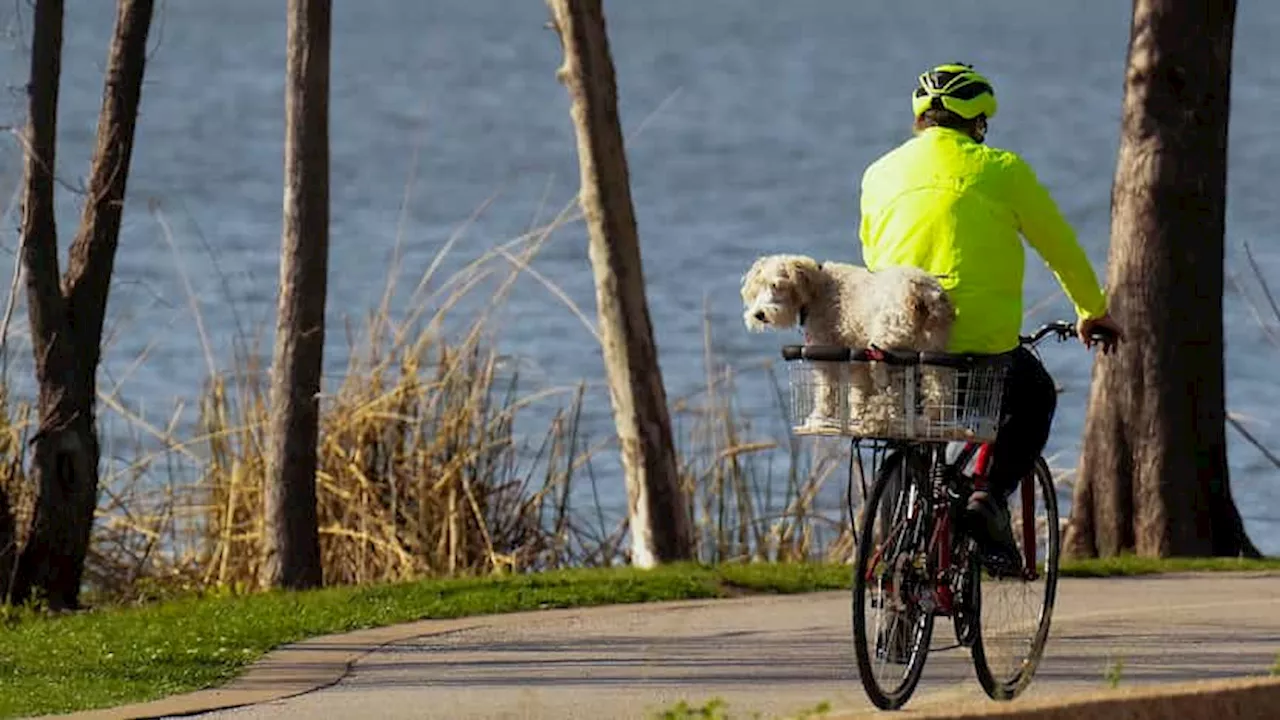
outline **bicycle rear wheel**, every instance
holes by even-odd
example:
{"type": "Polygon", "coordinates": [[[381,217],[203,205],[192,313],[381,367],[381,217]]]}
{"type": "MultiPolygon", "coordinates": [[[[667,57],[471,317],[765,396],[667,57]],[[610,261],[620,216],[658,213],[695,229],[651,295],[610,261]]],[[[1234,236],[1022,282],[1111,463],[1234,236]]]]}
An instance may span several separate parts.
{"type": "Polygon", "coordinates": [[[970,649],[978,681],[991,699],[1012,701],[1029,685],[1042,658],[1050,627],[1058,577],[1060,534],[1056,496],[1051,475],[1043,459],[1038,459],[1032,473],[1009,498],[1014,538],[1024,559],[1024,574],[1020,577],[993,577],[984,572],[978,574],[979,633],[970,649]],[[1028,565],[1029,548],[1034,546],[1034,563],[1028,565]]]}
{"type": "Polygon", "coordinates": [[[886,459],[861,514],[857,560],[854,568],[852,613],[854,648],[860,679],[871,702],[882,710],[898,709],[905,704],[917,687],[928,653],[934,621],[932,605],[922,606],[922,601],[932,593],[927,558],[932,512],[928,493],[928,459],[909,449],[906,454],[895,453],[886,459]]]}

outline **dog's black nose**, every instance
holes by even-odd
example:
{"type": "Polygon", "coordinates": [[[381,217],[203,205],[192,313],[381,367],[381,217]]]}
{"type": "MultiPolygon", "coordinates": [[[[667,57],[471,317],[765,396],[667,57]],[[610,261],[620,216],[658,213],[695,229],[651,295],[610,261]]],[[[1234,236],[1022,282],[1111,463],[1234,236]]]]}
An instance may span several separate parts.
{"type": "Polygon", "coordinates": [[[765,311],[761,310],[756,312],[754,318],[760,322],[764,322],[766,320],[766,316],[765,311]]]}

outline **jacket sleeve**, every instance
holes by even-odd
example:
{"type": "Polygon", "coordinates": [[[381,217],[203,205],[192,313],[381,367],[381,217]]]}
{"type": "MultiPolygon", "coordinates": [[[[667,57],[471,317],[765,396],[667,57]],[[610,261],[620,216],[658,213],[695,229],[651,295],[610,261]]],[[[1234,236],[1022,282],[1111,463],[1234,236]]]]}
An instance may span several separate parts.
{"type": "Polygon", "coordinates": [[[1019,157],[1011,155],[1013,209],[1019,223],[1019,229],[1029,243],[1045,261],[1074,305],[1078,316],[1085,318],[1099,317],[1107,313],[1107,301],[1087,256],[1078,242],[1075,232],[1062,215],[1057,205],[1028,164],[1019,157]]]}

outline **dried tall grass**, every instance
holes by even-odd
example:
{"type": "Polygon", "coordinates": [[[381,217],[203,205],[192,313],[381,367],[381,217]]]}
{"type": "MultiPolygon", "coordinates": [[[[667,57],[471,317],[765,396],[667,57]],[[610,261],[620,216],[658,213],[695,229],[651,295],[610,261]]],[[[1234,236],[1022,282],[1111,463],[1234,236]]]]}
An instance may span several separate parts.
{"type": "MultiPolygon", "coordinates": [[[[477,257],[443,280],[436,277],[470,221],[445,243],[412,289],[407,310],[397,320],[391,312],[396,266],[379,305],[360,334],[348,332],[349,365],[322,399],[317,490],[325,582],[339,584],[626,563],[622,480],[603,493],[618,499],[615,507],[603,502],[592,460],[617,449],[609,438],[593,443],[582,429],[588,386],[523,388],[519,374],[494,349],[490,322],[520,276],[533,277],[595,334],[593,323],[562,289],[530,266],[553,232],[578,218],[569,205],[552,221],[477,257]],[[446,318],[480,288],[491,298],[463,324],[446,332],[446,318]],[[550,420],[540,432],[517,434],[516,419],[536,406],[550,420]]],[[[182,403],[160,424],[128,409],[117,386],[100,392],[100,423],[110,438],[129,437],[124,447],[105,447],[108,465],[85,579],[95,598],[132,601],[177,592],[212,590],[246,591],[258,588],[262,546],[268,400],[267,372],[250,337],[235,337],[232,368],[219,369],[191,284],[178,264],[206,356],[208,378],[190,423],[182,403]]],[[[842,501],[834,511],[819,506],[838,458],[806,464],[804,451],[781,424],[775,433],[758,434],[737,406],[736,372],[716,358],[707,321],[706,388],[673,403],[682,481],[697,529],[697,557],[708,562],[761,559],[784,561],[848,554],[842,501]],[[787,454],[786,469],[776,467],[780,449],[787,454]]],[[[30,496],[23,452],[31,411],[23,406],[0,414],[0,482],[19,506],[30,496]]],[[[152,212],[171,245],[169,225],[157,206],[152,212]]]]}
{"type": "Polygon", "coordinates": [[[843,443],[793,437],[786,423],[787,398],[771,362],[755,368],[735,368],[717,356],[709,312],[704,312],[704,384],[698,393],[675,401],[672,409],[683,483],[693,515],[697,556],[706,562],[747,561],[800,561],[820,558],[845,560],[852,549],[847,510],[845,477],[836,471],[844,466],[848,449],[843,443]],[[773,392],[774,417],[752,417],[741,409],[737,379],[747,372],[761,372],[773,392]],[[758,425],[774,420],[772,430],[761,430],[758,425]]]}
{"type": "MultiPolygon", "coordinates": [[[[442,256],[429,266],[414,291],[415,309],[397,323],[386,310],[392,288],[365,330],[363,344],[349,348],[350,362],[335,391],[323,397],[317,485],[324,576],[330,584],[408,579],[413,577],[538,569],[573,563],[597,548],[583,548],[565,516],[565,488],[585,456],[577,424],[583,394],[573,387],[520,394],[517,374],[505,373],[497,353],[485,347],[485,324],[494,306],[505,298],[516,275],[567,216],[563,214],[553,223],[492,251],[430,289],[442,256]],[[500,278],[493,302],[457,337],[445,338],[444,318],[466,293],[494,275],[492,260],[510,258],[516,267],[500,278]],[[515,435],[514,420],[521,408],[569,396],[534,449],[515,435]]],[[[148,425],[105,394],[103,404],[164,447],[147,455],[140,452],[104,485],[110,487],[95,536],[91,578],[98,589],[110,596],[126,596],[159,588],[256,588],[262,551],[268,375],[243,342],[232,372],[211,371],[191,436],[177,438],[176,421],[164,429],[148,425]]]]}

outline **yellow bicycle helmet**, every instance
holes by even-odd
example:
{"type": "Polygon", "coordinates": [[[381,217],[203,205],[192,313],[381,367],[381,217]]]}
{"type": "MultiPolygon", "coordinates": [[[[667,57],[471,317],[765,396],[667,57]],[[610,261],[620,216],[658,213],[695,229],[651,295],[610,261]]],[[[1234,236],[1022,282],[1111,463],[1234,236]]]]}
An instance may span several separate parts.
{"type": "Polygon", "coordinates": [[[938,66],[920,75],[912,100],[914,116],[918,118],[930,107],[942,107],[966,119],[972,119],[980,115],[990,118],[996,115],[997,103],[992,85],[984,76],[974,71],[970,64],[952,63],[938,66]]]}

